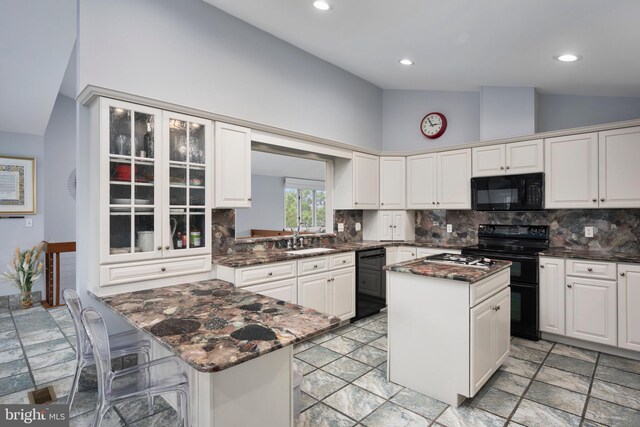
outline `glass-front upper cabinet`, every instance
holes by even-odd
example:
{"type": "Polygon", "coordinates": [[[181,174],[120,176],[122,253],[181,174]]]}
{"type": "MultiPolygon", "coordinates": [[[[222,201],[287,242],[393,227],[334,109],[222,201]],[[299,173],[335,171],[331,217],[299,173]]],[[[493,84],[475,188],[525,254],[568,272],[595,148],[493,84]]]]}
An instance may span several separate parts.
{"type": "Polygon", "coordinates": [[[103,98],[100,105],[101,171],[101,199],[102,257],[103,261],[114,262],[121,260],[139,260],[162,257],[162,237],[160,216],[162,208],[160,176],[162,171],[159,157],[161,114],[159,110],[103,98]]]}
{"type": "Polygon", "coordinates": [[[167,160],[165,167],[166,184],[164,193],[167,214],[164,220],[164,249],[175,256],[209,253],[211,246],[211,235],[210,231],[212,174],[211,168],[212,160],[213,131],[211,121],[164,111],[163,122],[163,154],[167,160]]]}

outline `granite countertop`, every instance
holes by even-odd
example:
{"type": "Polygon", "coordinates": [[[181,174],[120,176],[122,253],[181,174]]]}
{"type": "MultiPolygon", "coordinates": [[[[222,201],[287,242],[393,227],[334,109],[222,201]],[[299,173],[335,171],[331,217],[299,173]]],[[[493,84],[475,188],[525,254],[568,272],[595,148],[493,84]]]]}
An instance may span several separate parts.
{"type": "Polygon", "coordinates": [[[486,278],[498,272],[510,267],[512,263],[509,261],[504,261],[494,260],[494,264],[486,269],[482,268],[459,265],[424,262],[427,257],[386,266],[383,268],[389,271],[431,277],[474,283],[486,278]]]}
{"type": "Polygon", "coordinates": [[[437,244],[412,241],[359,241],[361,242],[338,243],[331,245],[326,245],[321,247],[333,249],[332,251],[321,253],[310,253],[306,254],[296,253],[286,253],[292,249],[267,250],[250,252],[228,255],[217,255],[212,258],[212,263],[215,264],[235,268],[270,263],[287,261],[305,258],[323,256],[366,249],[372,249],[397,246],[406,246],[432,248],[461,249],[464,245],[437,244]]]}
{"type": "Polygon", "coordinates": [[[587,250],[577,249],[561,248],[549,248],[538,254],[541,256],[563,258],[567,258],[584,259],[598,261],[617,262],[640,263],[640,252],[617,252],[607,251],[587,250]]]}
{"type": "Polygon", "coordinates": [[[217,372],[330,330],[339,325],[340,319],[314,310],[237,288],[230,283],[219,280],[211,280],[102,297],[92,295],[137,328],[147,332],[158,340],[168,349],[197,370],[203,372],[217,372]]]}

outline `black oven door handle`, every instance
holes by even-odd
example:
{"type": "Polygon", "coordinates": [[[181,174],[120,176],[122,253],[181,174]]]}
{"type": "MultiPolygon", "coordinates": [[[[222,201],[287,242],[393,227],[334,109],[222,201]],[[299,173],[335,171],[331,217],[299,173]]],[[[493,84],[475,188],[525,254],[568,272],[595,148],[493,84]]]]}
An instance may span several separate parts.
{"type": "Polygon", "coordinates": [[[372,259],[383,258],[387,255],[383,254],[378,255],[366,256],[359,258],[362,259],[372,259]]]}

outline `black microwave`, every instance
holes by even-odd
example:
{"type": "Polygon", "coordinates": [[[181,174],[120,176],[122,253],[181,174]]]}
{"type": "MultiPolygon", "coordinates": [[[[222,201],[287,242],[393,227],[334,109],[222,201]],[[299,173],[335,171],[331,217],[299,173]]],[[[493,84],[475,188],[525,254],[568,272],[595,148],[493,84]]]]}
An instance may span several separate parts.
{"type": "Polygon", "coordinates": [[[544,173],[533,173],[531,174],[509,175],[471,178],[471,184],[472,206],[475,211],[532,211],[544,209],[544,173]]]}

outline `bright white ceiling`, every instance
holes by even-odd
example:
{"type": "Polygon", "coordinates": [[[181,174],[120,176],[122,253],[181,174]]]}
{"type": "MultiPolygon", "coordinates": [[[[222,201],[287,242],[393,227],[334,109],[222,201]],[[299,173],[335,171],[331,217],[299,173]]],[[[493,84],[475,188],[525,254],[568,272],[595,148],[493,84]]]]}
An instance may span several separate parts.
{"type": "Polygon", "coordinates": [[[385,89],[438,90],[478,90],[480,86],[534,86],[544,93],[613,96],[640,96],[640,0],[329,0],[334,8],[329,12],[321,12],[312,7],[312,0],[204,0],[236,17],[385,89]],[[584,57],[580,62],[569,64],[557,62],[552,57],[565,52],[576,52],[584,57]],[[410,57],[417,63],[409,68],[397,64],[401,57],[410,57]]]}
{"type": "Polygon", "coordinates": [[[53,108],[74,43],[76,34],[76,0],[7,0],[2,2],[2,12],[0,16],[0,68],[1,72],[0,87],[0,131],[43,135],[53,108]]]}

